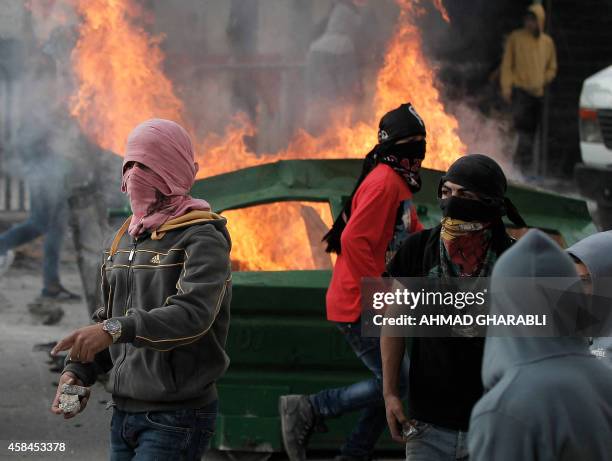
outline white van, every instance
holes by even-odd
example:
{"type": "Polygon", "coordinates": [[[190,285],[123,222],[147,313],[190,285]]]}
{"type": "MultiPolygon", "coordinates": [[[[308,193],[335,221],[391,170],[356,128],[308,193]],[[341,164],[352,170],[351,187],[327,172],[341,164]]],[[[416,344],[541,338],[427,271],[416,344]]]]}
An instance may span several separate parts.
{"type": "Polygon", "coordinates": [[[575,177],[581,194],[591,202],[590,207],[595,222],[601,229],[612,229],[612,65],[586,79],[583,84],[580,100],[579,114],[580,136],[580,144],[582,163],[577,165],[575,169],[575,177]]]}

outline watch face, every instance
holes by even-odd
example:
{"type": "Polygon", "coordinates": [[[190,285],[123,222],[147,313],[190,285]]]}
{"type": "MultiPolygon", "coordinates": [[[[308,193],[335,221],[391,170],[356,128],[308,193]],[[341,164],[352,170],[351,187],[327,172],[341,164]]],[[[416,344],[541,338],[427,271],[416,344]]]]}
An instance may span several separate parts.
{"type": "Polygon", "coordinates": [[[115,333],[120,331],[121,329],[121,325],[119,321],[115,319],[111,319],[106,321],[105,326],[105,330],[109,332],[110,333],[115,333]]]}

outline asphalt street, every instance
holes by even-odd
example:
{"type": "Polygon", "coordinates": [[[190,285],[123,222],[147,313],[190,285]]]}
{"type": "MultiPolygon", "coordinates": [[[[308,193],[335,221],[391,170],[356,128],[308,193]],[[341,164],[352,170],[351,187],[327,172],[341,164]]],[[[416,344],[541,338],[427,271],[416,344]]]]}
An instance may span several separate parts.
{"type": "MultiPolygon", "coordinates": [[[[56,389],[59,374],[49,371],[48,356],[46,352],[33,350],[36,344],[55,341],[75,328],[87,324],[88,316],[84,303],[62,305],[65,316],[56,326],[45,326],[40,324],[40,320],[29,313],[28,304],[35,300],[40,289],[41,279],[37,271],[24,268],[12,268],[0,281],[0,459],[88,460],[92,461],[109,459],[107,453],[111,411],[104,408],[109,397],[101,385],[97,384],[92,388],[92,396],[85,411],[77,417],[67,420],[50,412],[50,405],[56,389]],[[26,452],[8,451],[10,442],[65,442],[65,450],[52,452],[26,452]]],[[[80,292],[79,276],[75,269],[66,268],[63,272],[65,285],[73,291],[80,292]]]]}

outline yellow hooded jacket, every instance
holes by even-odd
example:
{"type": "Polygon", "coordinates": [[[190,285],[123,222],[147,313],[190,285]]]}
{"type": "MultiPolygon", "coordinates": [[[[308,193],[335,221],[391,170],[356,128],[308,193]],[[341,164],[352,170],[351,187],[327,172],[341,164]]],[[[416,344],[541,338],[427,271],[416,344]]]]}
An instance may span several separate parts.
{"type": "Polygon", "coordinates": [[[502,94],[506,99],[510,98],[513,86],[519,88],[537,97],[543,96],[545,86],[555,78],[557,71],[557,62],[554,42],[550,36],[544,33],[545,11],[539,3],[530,6],[528,11],[534,14],[537,18],[541,33],[537,38],[524,28],[513,31],[507,39],[501,66],[501,75],[500,80],[502,94]]]}

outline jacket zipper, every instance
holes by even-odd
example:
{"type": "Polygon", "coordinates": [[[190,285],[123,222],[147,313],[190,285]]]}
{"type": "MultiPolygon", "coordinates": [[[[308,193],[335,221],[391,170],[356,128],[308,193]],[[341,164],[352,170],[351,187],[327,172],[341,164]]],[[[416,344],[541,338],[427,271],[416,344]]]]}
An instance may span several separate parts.
{"type": "MultiPolygon", "coordinates": [[[[133,244],[132,248],[129,254],[128,261],[127,287],[128,295],[126,301],[126,309],[125,314],[131,308],[132,298],[132,279],[133,271],[132,266],[134,257],[138,242],[138,238],[135,238],[133,244]]],[[[124,362],[127,354],[127,344],[123,343],[122,344],[123,353],[115,371],[115,378],[114,389],[115,393],[118,393],[119,387],[119,379],[120,369],[124,362]]]]}

